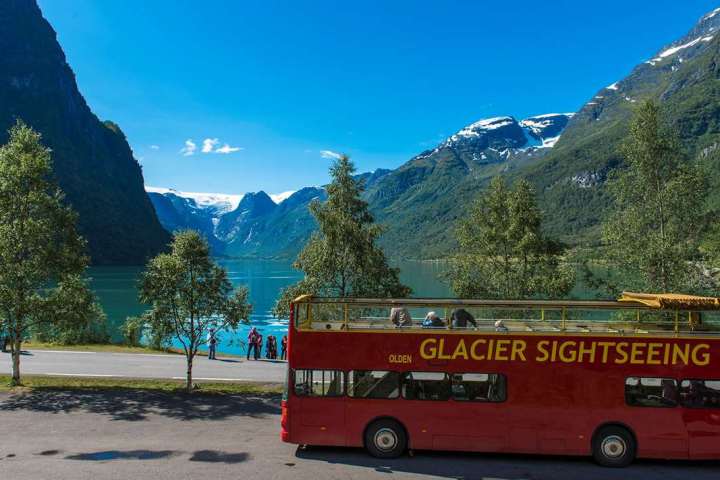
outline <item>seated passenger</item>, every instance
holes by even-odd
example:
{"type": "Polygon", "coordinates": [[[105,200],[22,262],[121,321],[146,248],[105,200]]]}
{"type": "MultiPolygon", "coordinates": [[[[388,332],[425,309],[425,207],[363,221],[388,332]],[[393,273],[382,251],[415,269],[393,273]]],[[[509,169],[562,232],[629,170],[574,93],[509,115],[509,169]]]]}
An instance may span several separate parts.
{"type": "Polygon", "coordinates": [[[423,328],[436,328],[440,327],[441,328],[446,326],[442,318],[440,318],[434,311],[430,311],[426,316],[422,324],[423,328]]]}
{"type": "Polygon", "coordinates": [[[494,325],[495,327],[495,331],[498,332],[507,332],[509,331],[507,327],[505,326],[504,325],[502,320],[497,320],[494,325]]]}
{"type": "Polygon", "coordinates": [[[407,308],[401,307],[396,307],[391,309],[390,315],[390,319],[395,326],[400,327],[412,326],[412,319],[410,314],[407,308]]]}
{"type": "Polygon", "coordinates": [[[669,405],[677,405],[678,398],[676,385],[674,381],[669,379],[664,379],[661,381],[662,391],[662,395],[661,400],[664,404],[669,405]]]}
{"type": "Polygon", "coordinates": [[[473,327],[477,327],[477,323],[472,315],[464,309],[460,308],[453,311],[451,317],[452,324],[452,328],[468,328],[468,323],[472,324],[473,327]]]}

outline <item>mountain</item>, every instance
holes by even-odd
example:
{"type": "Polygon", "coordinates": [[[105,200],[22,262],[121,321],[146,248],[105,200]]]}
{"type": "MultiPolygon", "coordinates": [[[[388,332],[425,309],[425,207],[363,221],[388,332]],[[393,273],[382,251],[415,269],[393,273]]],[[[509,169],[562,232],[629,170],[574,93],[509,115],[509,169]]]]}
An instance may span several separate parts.
{"type": "Polygon", "coordinates": [[[458,217],[464,214],[466,206],[474,199],[491,177],[501,174],[507,174],[527,165],[537,162],[551,151],[573,114],[569,113],[553,113],[526,118],[520,121],[510,116],[482,119],[463,128],[432,149],[421,153],[368,187],[366,197],[377,220],[387,228],[380,242],[390,255],[415,258],[435,258],[449,254],[454,245],[454,225],[458,217]]]}
{"type": "Polygon", "coordinates": [[[181,192],[170,189],[150,187],[145,188],[163,227],[169,232],[185,229],[194,229],[204,234],[214,252],[222,252],[222,243],[215,236],[215,230],[220,216],[234,210],[239,205],[242,195],[209,194],[201,193],[181,192]]]}
{"type": "Polygon", "coordinates": [[[288,258],[295,256],[317,226],[308,209],[309,203],[315,199],[325,200],[326,196],[324,189],[319,187],[308,187],[295,191],[269,195],[263,191],[241,195],[212,194],[181,192],[166,188],[146,187],[149,196],[164,227],[169,231],[190,228],[200,231],[206,236],[214,254],[239,257],[288,258]]]}
{"type": "MultiPolygon", "coordinates": [[[[496,174],[512,170],[542,157],[551,149],[573,114],[545,114],[517,121],[512,117],[499,117],[480,120],[465,127],[433,149],[420,154],[396,170],[380,169],[355,175],[365,186],[365,195],[376,218],[388,228],[382,239],[383,245],[390,254],[422,258],[444,255],[452,245],[453,236],[446,234],[457,217],[463,213],[464,205],[476,195],[485,180],[496,174]]],[[[226,196],[219,194],[192,194],[148,187],[150,197],[165,228],[172,231],[182,228],[193,228],[205,234],[216,254],[237,257],[295,257],[317,226],[307,206],[314,200],[324,200],[327,194],[322,187],[306,187],[290,194],[273,195],[277,202],[263,191],[245,194],[234,209],[209,210],[219,203],[227,204],[226,196]],[[213,198],[214,202],[206,200],[202,206],[199,198],[213,198]]]]}
{"type": "MultiPolygon", "coordinates": [[[[455,245],[454,229],[457,221],[493,176],[502,175],[510,181],[525,177],[537,187],[549,232],[572,244],[597,242],[600,222],[611,204],[604,185],[611,171],[624,166],[618,148],[625,135],[635,107],[647,98],[660,102],[672,129],[678,133],[688,159],[701,161],[708,167],[713,185],[710,203],[720,208],[720,55],[720,8],[701,18],[685,36],[663,47],[653,57],[634,68],[628,76],[600,90],[576,113],[550,113],[517,120],[510,115],[481,119],[459,130],[432,149],[422,152],[394,170],[381,169],[357,175],[366,185],[365,197],[377,221],[387,228],[380,242],[389,255],[412,258],[439,258],[451,253],[455,245]]],[[[300,189],[282,202],[276,203],[261,191],[234,211],[223,215],[214,230],[226,254],[236,256],[292,256],[297,253],[316,226],[307,208],[312,198],[325,199],[323,188],[300,189]]]]}
{"type": "Polygon", "coordinates": [[[160,224],[144,189],[141,167],[135,159],[124,135],[118,126],[108,121],[102,122],[91,111],[78,89],[74,75],[56,38],[56,33],[43,17],[35,0],[1,0],[0,5],[0,111],[0,142],[7,141],[7,131],[19,118],[41,133],[43,143],[52,150],[54,174],[68,201],[79,214],[79,229],[88,241],[89,253],[94,264],[141,264],[162,249],[169,242],[169,236],[160,224]]]}
{"type": "MultiPolygon", "coordinates": [[[[550,231],[574,244],[584,240],[597,242],[599,224],[611,203],[604,186],[609,173],[624,164],[618,149],[625,135],[635,107],[647,98],[658,101],[672,129],[678,134],[689,159],[699,158],[707,164],[715,184],[720,179],[718,162],[708,153],[715,150],[720,140],[720,67],[720,9],[716,9],[701,18],[685,36],[663,47],[652,58],[637,65],[628,76],[598,91],[570,120],[556,146],[542,159],[516,173],[527,178],[537,186],[550,231]]],[[[720,204],[720,190],[713,187],[711,202],[715,205],[720,204]]]]}

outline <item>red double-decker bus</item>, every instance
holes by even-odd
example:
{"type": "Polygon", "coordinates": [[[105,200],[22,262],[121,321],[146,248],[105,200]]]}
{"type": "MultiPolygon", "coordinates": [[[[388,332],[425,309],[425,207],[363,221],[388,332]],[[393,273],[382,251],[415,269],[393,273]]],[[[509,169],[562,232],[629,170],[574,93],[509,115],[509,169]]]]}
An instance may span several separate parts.
{"type": "Polygon", "coordinates": [[[717,300],[703,297],[627,295],[619,301],[494,301],[439,299],[345,299],[300,297],[291,304],[288,388],[282,407],[282,441],[304,445],[363,447],[376,457],[393,458],[410,449],[576,455],[591,455],[603,466],[626,466],[636,457],[674,459],[720,459],[720,319],[717,300]]]}

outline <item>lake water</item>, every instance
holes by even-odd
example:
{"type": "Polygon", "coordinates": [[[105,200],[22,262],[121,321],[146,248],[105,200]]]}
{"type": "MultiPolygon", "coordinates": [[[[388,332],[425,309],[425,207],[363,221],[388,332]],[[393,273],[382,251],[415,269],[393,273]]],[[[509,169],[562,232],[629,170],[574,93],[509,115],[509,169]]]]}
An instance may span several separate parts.
{"type": "MultiPolygon", "coordinates": [[[[276,319],[271,315],[271,310],[281,289],[299,280],[303,275],[291,267],[291,261],[281,261],[233,259],[219,259],[218,263],[227,269],[231,281],[235,286],[248,285],[253,312],[249,326],[241,326],[236,336],[225,332],[218,347],[219,352],[239,354],[244,352],[245,348],[239,341],[245,341],[250,327],[255,325],[264,337],[275,335],[279,340],[287,331],[287,321],[276,319]]],[[[128,316],[136,316],[144,312],[146,307],[139,302],[137,296],[137,286],[143,267],[91,267],[89,271],[92,286],[107,316],[113,340],[118,341],[122,339],[119,328],[128,316]]],[[[445,270],[445,264],[441,262],[402,262],[396,266],[401,268],[401,280],[414,289],[414,296],[435,297],[450,297],[450,289],[437,278],[445,270]]]]}
{"type": "MultiPolygon", "coordinates": [[[[263,336],[274,335],[279,339],[287,332],[287,321],[273,318],[271,310],[281,289],[299,280],[302,276],[300,272],[294,270],[289,261],[249,260],[245,259],[219,259],[218,263],[227,269],[231,281],[235,286],[248,285],[253,312],[249,326],[241,325],[236,336],[227,332],[222,334],[218,348],[219,352],[238,354],[245,352],[245,346],[239,342],[246,340],[250,326],[256,326],[263,336]]],[[[92,287],[105,311],[113,340],[118,341],[122,339],[119,328],[128,316],[137,316],[147,308],[139,303],[137,296],[137,286],[143,267],[92,267],[89,272],[92,287]]],[[[427,262],[405,261],[396,264],[401,270],[401,280],[413,288],[413,296],[442,298],[452,296],[449,287],[438,278],[447,270],[447,264],[443,262],[427,262]]],[[[587,298],[591,294],[580,285],[572,293],[573,298],[587,298]]]]}

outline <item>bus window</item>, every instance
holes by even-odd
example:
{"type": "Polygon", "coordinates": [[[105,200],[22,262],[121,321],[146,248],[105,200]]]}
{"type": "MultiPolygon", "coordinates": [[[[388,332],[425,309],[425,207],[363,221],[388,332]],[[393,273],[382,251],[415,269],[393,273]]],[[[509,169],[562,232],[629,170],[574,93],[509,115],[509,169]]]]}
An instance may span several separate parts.
{"type": "Polygon", "coordinates": [[[504,375],[496,374],[462,373],[452,375],[452,399],[459,401],[492,402],[502,402],[506,400],[506,383],[504,375]]]}
{"type": "Polygon", "coordinates": [[[720,380],[699,380],[695,379],[687,380],[681,381],[680,392],[680,398],[684,407],[693,408],[720,408],[720,380]]]}
{"type": "Polygon", "coordinates": [[[347,377],[347,392],[350,397],[361,398],[368,398],[391,399],[398,398],[399,394],[399,385],[400,373],[391,371],[350,371],[347,377]]]}
{"type": "Polygon", "coordinates": [[[294,390],[296,395],[301,396],[323,396],[328,397],[341,396],[343,393],[342,371],[334,370],[313,370],[297,369],[295,372],[295,379],[294,390]]]}
{"type": "Polygon", "coordinates": [[[412,400],[448,400],[451,395],[450,381],[449,377],[446,373],[438,372],[407,372],[403,374],[401,384],[402,395],[405,399],[412,400]]]}
{"type": "Polygon", "coordinates": [[[644,377],[628,377],[625,383],[625,393],[626,403],[631,406],[652,407],[675,407],[678,403],[678,394],[677,383],[675,379],[666,378],[644,377]]]}

